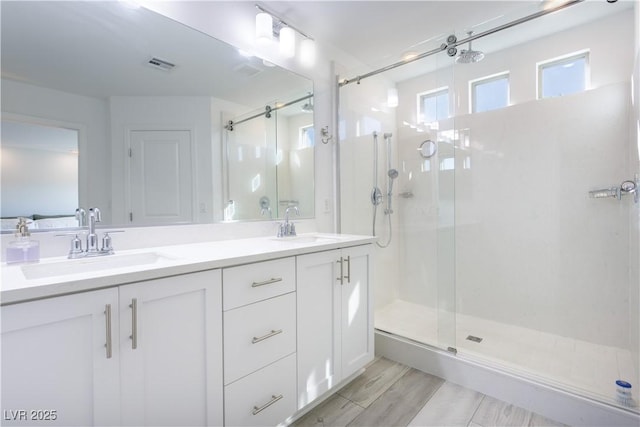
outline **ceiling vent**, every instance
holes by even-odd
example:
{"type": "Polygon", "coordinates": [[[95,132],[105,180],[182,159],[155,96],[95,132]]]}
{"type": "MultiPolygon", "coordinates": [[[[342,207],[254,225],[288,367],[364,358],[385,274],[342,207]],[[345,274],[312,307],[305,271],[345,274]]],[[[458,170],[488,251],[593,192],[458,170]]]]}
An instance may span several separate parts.
{"type": "Polygon", "coordinates": [[[175,66],[175,64],[154,57],[149,60],[148,63],[150,66],[164,71],[168,71],[172,70],[175,66]]]}
{"type": "Polygon", "coordinates": [[[232,69],[237,73],[244,76],[249,77],[253,76],[261,72],[262,70],[251,65],[247,64],[241,64],[237,66],[232,69]]]}

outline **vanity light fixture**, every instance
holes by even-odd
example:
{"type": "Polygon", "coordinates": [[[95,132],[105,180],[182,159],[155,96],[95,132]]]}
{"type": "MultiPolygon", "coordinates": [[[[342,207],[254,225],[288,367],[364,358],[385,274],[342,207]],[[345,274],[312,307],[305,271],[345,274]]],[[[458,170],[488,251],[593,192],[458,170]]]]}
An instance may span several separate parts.
{"type": "Polygon", "coordinates": [[[307,66],[312,66],[315,61],[315,44],[312,38],[306,34],[266,9],[260,5],[255,5],[259,12],[256,16],[256,41],[263,44],[276,39],[278,42],[280,55],[285,58],[293,58],[296,54],[296,42],[297,34],[303,38],[300,44],[300,55],[299,59],[302,65],[307,66]]]}

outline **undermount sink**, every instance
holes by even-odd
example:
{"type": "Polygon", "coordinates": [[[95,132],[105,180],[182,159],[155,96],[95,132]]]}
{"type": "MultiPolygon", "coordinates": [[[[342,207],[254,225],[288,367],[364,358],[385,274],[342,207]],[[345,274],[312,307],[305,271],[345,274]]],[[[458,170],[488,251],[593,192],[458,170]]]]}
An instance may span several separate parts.
{"type": "Polygon", "coordinates": [[[272,239],[274,240],[289,243],[305,244],[308,243],[328,243],[340,241],[340,238],[332,236],[328,236],[319,234],[311,234],[309,235],[301,235],[295,236],[277,237],[272,239]]]}
{"type": "Polygon", "coordinates": [[[39,279],[54,276],[59,276],[83,273],[127,267],[142,266],[156,263],[170,258],[155,252],[145,252],[122,255],[112,255],[74,259],[48,263],[30,264],[21,267],[23,274],[27,280],[39,279]]]}

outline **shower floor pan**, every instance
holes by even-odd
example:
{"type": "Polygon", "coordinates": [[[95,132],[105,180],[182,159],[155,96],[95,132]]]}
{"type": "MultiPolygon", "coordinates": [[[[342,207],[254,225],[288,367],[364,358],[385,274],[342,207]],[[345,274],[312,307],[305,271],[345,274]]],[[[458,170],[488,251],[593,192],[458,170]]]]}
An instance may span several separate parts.
{"type": "MultiPolygon", "coordinates": [[[[456,347],[458,355],[515,373],[520,374],[569,391],[615,405],[615,380],[626,379],[634,385],[636,406],[632,410],[638,411],[637,375],[635,371],[630,351],[618,348],[596,344],[470,316],[457,314],[456,319],[456,347]]],[[[436,309],[400,300],[396,301],[375,311],[375,328],[396,335],[415,341],[440,347],[438,337],[438,314],[436,309]]],[[[454,316],[444,316],[446,322],[454,316]]],[[[445,347],[452,344],[446,342],[445,347]]]]}

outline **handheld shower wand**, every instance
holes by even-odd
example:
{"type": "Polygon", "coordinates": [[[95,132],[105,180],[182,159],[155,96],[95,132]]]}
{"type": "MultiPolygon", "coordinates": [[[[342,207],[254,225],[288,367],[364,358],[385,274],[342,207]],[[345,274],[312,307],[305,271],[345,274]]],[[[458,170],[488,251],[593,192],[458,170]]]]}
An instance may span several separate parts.
{"type": "Polygon", "coordinates": [[[392,168],[388,170],[388,175],[389,181],[388,181],[387,204],[387,208],[384,212],[388,214],[393,213],[392,206],[392,193],[394,180],[398,178],[399,174],[400,173],[396,169],[392,168]]]}
{"type": "MultiPolygon", "coordinates": [[[[386,242],[382,243],[377,241],[376,243],[380,248],[385,248],[390,245],[392,238],[392,229],[391,214],[393,213],[392,206],[392,193],[394,180],[398,178],[399,174],[398,170],[391,167],[391,133],[384,133],[383,135],[387,148],[387,170],[386,207],[384,213],[387,219],[388,235],[386,242]]],[[[374,154],[373,158],[374,164],[374,187],[371,196],[373,207],[373,235],[376,236],[376,228],[377,208],[383,201],[383,192],[377,187],[378,165],[378,147],[377,132],[373,132],[374,150],[374,154]]]]}

